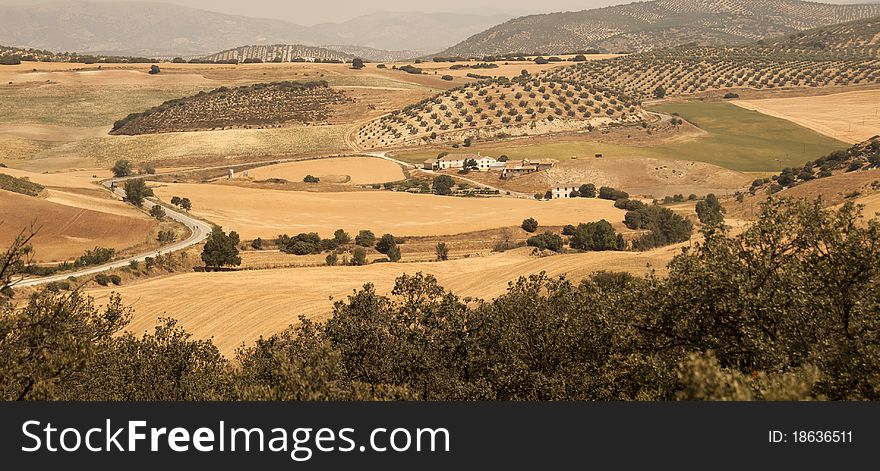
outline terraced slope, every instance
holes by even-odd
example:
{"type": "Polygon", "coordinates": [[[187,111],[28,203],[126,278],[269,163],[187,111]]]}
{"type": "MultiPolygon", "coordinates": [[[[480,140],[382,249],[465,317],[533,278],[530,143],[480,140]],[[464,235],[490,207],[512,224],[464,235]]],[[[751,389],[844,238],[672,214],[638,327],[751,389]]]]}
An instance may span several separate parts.
{"type": "Polygon", "coordinates": [[[462,141],[469,137],[490,137],[526,135],[576,130],[608,125],[643,121],[645,115],[638,101],[605,89],[555,80],[529,79],[510,80],[504,79],[476,82],[447,91],[370,122],[357,130],[354,137],[355,143],[365,149],[389,147],[412,146],[441,142],[462,141]]]}
{"type": "Polygon", "coordinates": [[[439,54],[443,56],[482,56],[517,52],[568,53],[583,49],[594,48],[610,51],[632,51],[637,52],[670,47],[694,42],[700,45],[721,45],[749,43],[770,36],[779,36],[802,30],[880,15],[880,4],[833,5],[795,0],[656,0],[582,11],[533,15],[516,18],[477,34],[439,54]]]}
{"type": "Polygon", "coordinates": [[[608,88],[639,98],[660,97],[674,95],[692,95],[725,90],[752,89],[760,90],[784,88],[813,88],[831,86],[863,85],[880,83],[880,59],[852,53],[852,51],[818,51],[772,48],[740,47],[715,48],[711,47],[681,47],[632,55],[608,60],[586,62],[567,67],[550,70],[540,77],[545,80],[589,83],[608,88]]]}
{"type": "Polygon", "coordinates": [[[234,61],[241,62],[258,60],[260,62],[289,62],[301,60],[342,61],[350,61],[355,57],[353,55],[325,48],[300,45],[280,44],[272,45],[248,45],[226,50],[203,57],[202,60],[211,62],[234,61]]]}
{"type": "Polygon", "coordinates": [[[351,101],[346,95],[329,87],[325,81],[311,82],[277,82],[229,88],[223,87],[188,97],[169,101],[141,113],[134,113],[114,124],[111,134],[132,135],[182,131],[209,130],[219,128],[294,124],[322,124],[333,114],[333,107],[351,101]]]}

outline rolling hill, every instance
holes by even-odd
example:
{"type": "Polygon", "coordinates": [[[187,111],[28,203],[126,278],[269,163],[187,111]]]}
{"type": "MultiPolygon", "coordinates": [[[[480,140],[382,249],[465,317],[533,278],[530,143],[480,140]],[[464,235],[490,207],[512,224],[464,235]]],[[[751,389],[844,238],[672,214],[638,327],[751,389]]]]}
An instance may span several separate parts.
{"type": "Polygon", "coordinates": [[[880,61],[877,57],[855,54],[848,50],[830,51],[783,48],[748,47],[679,47],[630,55],[606,60],[592,61],[546,71],[541,77],[550,80],[590,83],[616,90],[638,98],[663,98],[669,96],[694,95],[725,91],[758,90],[880,84],[880,61]]]}
{"type": "Polygon", "coordinates": [[[772,47],[797,48],[828,50],[852,50],[871,51],[876,55],[880,50],[880,16],[821,27],[795,33],[762,42],[772,47]]]}
{"type": "Polygon", "coordinates": [[[349,98],[342,93],[328,87],[326,82],[272,82],[230,88],[224,87],[183,98],[169,101],[141,113],[132,114],[114,124],[111,134],[133,135],[239,127],[260,126],[272,126],[288,124],[320,124],[332,115],[334,106],[350,102],[349,98]]]}
{"type": "Polygon", "coordinates": [[[568,53],[593,48],[610,51],[645,51],[691,43],[699,45],[725,45],[750,43],[766,37],[778,36],[821,26],[872,17],[880,15],[880,4],[833,5],[795,0],[656,0],[589,10],[533,15],[516,18],[477,34],[439,54],[443,56],[480,56],[519,52],[538,52],[546,54],[568,53]]]}
{"type": "Polygon", "coordinates": [[[510,80],[502,79],[475,82],[442,93],[372,121],[358,129],[354,138],[356,144],[364,149],[421,145],[442,142],[459,142],[468,138],[517,136],[589,129],[615,124],[640,122],[646,117],[638,102],[625,96],[600,88],[554,80],[522,79],[510,80]]]}
{"type": "Polygon", "coordinates": [[[257,59],[262,62],[289,62],[298,60],[345,61],[350,61],[356,56],[333,50],[319,47],[299,45],[275,44],[277,45],[255,45],[241,46],[205,56],[200,59],[213,62],[233,60],[240,62],[257,59]]]}

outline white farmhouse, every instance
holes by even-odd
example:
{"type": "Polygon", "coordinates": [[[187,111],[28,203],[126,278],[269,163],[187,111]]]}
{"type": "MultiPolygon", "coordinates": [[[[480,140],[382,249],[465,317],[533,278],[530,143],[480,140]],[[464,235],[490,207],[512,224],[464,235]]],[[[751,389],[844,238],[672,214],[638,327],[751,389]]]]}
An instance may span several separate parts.
{"type": "MultiPolygon", "coordinates": [[[[459,168],[463,168],[466,162],[473,159],[477,164],[477,169],[481,171],[487,171],[498,163],[495,159],[487,156],[483,156],[478,153],[476,154],[451,154],[438,158],[436,162],[436,168],[441,170],[459,168]]],[[[426,167],[428,163],[426,160],[426,167]]]]}
{"type": "Polygon", "coordinates": [[[558,184],[552,188],[552,199],[570,198],[571,193],[579,188],[580,185],[573,183],[564,183],[562,184],[558,184]]]}

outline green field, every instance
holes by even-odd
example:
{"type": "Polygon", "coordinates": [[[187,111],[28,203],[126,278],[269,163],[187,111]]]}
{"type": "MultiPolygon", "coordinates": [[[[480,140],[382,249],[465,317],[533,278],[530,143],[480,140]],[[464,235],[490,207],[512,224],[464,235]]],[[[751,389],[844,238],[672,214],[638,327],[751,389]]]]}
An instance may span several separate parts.
{"type": "MultiPolygon", "coordinates": [[[[470,148],[492,156],[506,154],[512,159],[556,158],[560,160],[602,153],[606,158],[625,157],[647,157],[706,162],[742,172],[776,172],[785,167],[798,166],[836,150],[845,148],[849,145],[792,123],[722,102],[690,102],[665,104],[650,109],[666,113],[675,113],[706,131],[705,135],[682,142],[661,143],[655,146],[620,145],[589,142],[589,136],[570,138],[553,143],[527,146],[503,143],[481,143],[470,148]]],[[[396,153],[402,160],[417,162],[436,156],[438,150],[396,153]]]]}

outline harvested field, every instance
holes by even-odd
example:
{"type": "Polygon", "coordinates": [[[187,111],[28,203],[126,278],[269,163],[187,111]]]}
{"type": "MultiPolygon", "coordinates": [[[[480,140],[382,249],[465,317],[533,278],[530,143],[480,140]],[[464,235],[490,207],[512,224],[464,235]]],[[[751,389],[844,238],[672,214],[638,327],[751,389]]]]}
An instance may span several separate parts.
{"type": "Polygon", "coordinates": [[[158,317],[173,317],[179,320],[181,326],[201,339],[211,338],[223,354],[231,357],[238,346],[251,343],[261,336],[269,336],[296,322],[299,315],[322,321],[330,315],[333,301],[343,298],[366,283],[373,283],[379,292],[388,294],[397,276],[421,272],[435,275],[443,286],[459,295],[491,298],[502,294],[511,280],[543,271],[552,276],[564,274],[574,279],[611,267],[615,270],[643,274],[652,269],[662,269],[680,249],[678,245],[645,252],[597,252],[553,256],[540,258],[529,256],[529,249],[519,249],[486,257],[463,259],[446,262],[394,263],[377,264],[360,267],[321,267],[211,273],[190,273],[149,280],[126,286],[88,291],[100,302],[105,302],[111,291],[120,292],[124,302],[133,307],[135,313],[128,330],[138,334],[155,327],[158,317]]]}
{"type": "Polygon", "coordinates": [[[733,104],[779,118],[785,119],[830,137],[846,142],[853,143],[860,142],[880,134],[880,89],[876,89],[832,94],[831,95],[777,98],[754,100],[734,100],[733,104]]]}
{"type": "Polygon", "coordinates": [[[38,232],[32,243],[37,261],[41,262],[62,261],[72,259],[97,246],[108,247],[120,250],[146,242],[156,222],[148,217],[133,210],[129,210],[128,215],[115,214],[70,206],[49,200],[26,196],[0,190],[0,242],[5,246],[24,228],[28,227],[33,223],[38,232]]]}
{"type": "Polygon", "coordinates": [[[323,182],[359,184],[381,183],[401,180],[405,178],[401,167],[397,164],[388,160],[368,157],[343,157],[277,164],[249,170],[249,176],[256,180],[263,180],[271,178],[283,179],[292,182],[301,181],[307,175],[317,176],[323,182]]]}
{"type": "Polygon", "coordinates": [[[340,125],[321,126],[294,126],[275,129],[236,129],[220,131],[201,131],[132,136],[109,136],[82,140],[56,147],[43,153],[41,157],[50,158],[62,156],[88,158],[100,164],[111,165],[117,159],[124,158],[136,163],[149,161],[180,162],[184,161],[188,164],[201,164],[207,161],[225,160],[234,157],[248,158],[285,156],[324,151],[336,151],[346,149],[344,137],[348,126],[340,125]]]}
{"type": "Polygon", "coordinates": [[[340,227],[353,234],[362,229],[369,229],[379,234],[387,232],[402,236],[413,236],[454,234],[484,229],[519,225],[523,219],[534,216],[543,225],[562,225],[606,219],[613,222],[622,220],[624,212],[613,207],[612,201],[593,199],[559,200],[547,202],[508,198],[464,198],[384,191],[322,193],[256,189],[205,184],[170,184],[155,188],[156,194],[166,202],[174,195],[189,198],[193,204],[193,213],[229,229],[237,230],[244,239],[274,237],[281,233],[317,232],[326,237],[340,227]]]}
{"type": "Polygon", "coordinates": [[[113,176],[107,169],[97,169],[50,173],[41,173],[33,172],[11,168],[0,168],[0,173],[4,173],[19,178],[25,178],[35,183],[52,188],[100,189],[94,182],[113,176]]]}

